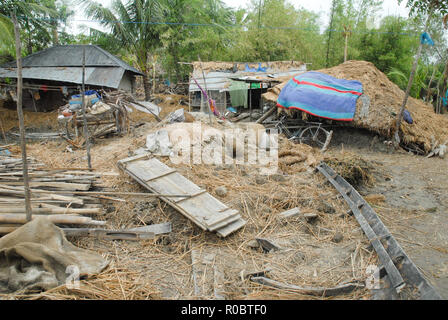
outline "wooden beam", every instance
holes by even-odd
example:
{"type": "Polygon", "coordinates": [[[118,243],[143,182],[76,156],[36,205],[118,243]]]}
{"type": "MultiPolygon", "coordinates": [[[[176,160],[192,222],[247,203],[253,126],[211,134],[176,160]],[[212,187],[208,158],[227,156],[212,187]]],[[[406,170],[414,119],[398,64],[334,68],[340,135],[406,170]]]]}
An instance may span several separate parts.
{"type": "Polygon", "coordinates": [[[23,84],[22,73],[21,45],[20,38],[20,30],[15,13],[13,11],[11,15],[14,26],[15,40],[16,51],[17,67],[17,111],[19,120],[20,136],[21,149],[23,166],[23,174],[25,198],[26,218],[27,221],[31,221],[32,217],[32,212],[30,199],[31,197],[28,174],[28,167],[26,149],[25,132],[23,111],[22,106],[22,88],[23,84]]]}
{"type": "Polygon", "coordinates": [[[87,160],[88,164],[88,168],[91,169],[92,167],[91,163],[90,148],[90,142],[88,128],[86,115],[85,96],[85,45],[83,48],[82,69],[82,109],[83,113],[84,129],[84,137],[86,142],[87,160]]]}

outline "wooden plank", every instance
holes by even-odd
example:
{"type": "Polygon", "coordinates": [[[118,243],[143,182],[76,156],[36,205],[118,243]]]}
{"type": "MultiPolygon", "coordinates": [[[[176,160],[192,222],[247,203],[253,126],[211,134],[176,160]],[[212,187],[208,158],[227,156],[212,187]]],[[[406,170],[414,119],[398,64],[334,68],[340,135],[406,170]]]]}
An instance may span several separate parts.
{"type": "Polygon", "coordinates": [[[167,222],[169,223],[156,224],[138,227],[137,227],[125,230],[128,231],[134,231],[149,232],[153,232],[155,235],[169,233],[172,231],[172,226],[171,222],[167,222]]]}
{"type": "MultiPolygon", "coordinates": [[[[119,160],[118,166],[122,169],[144,187],[153,192],[168,195],[162,199],[185,216],[191,220],[204,230],[213,231],[221,229],[230,224],[233,226],[231,229],[243,226],[245,221],[234,224],[241,218],[237,210],[229,208],[223,203],[177,172],[172,172],[171,168],[155,158],[141,157],[142,156],[119,160]],[[170,198],[169,194],[183,194],[190,197],[177,200],[170,198]]],[[[221,233],[226,234],[227,228],[221,233]]]]}
{"type": "MultiPolygon", "coordinates": [[[[76,208],[50,207],[47,203],[46,208],[44,207],[32,206],[33,213],[49,214],[89,214],[87,215],[94,214],[101,214],[101,208],[76,208]]],[[[17,213],[25,213],[25,207],[0,207],[0,214],[17,213]]]]}
{"type": "Polygon", "coordinates": [[[158,179],[171,174],[177,172],[177,170],[173,169],[169,171],[156,176],[150,178],[145,181],[147,182],[158,179]]]}
{"type": "Polygon", "coordinates": [[[281,219],[285,219],[294,217],[300,214],[300,209],[297,207],[291,209],[278,214],[278,217],[281,219]]]}
{"type": "Polygon", "coordinates": [[[106,240],[129,240],[133,241],[153,239],[155,235],[153,232],[140,231],[118,230],[97,229],[81,228],[62,228],[66,236],[78,237],[81,236],[92,237],[97,239],[106,240]]]}
{"type": "Polygon", "coordinates": [[[184,198],[177,200],[173,201],[176,203],[178,203],[190,198],[191,197],[195,197],[208,192],[206,191],[208,190],[202,190],[198,192],[194,194],[193,194],[189,197],[184,198]]]}
{"type": "MultiPolygon", "coordinates": [[[[241,218],[239,214],[236,214],[235,215],[218,223],[213,225],[208,228],[209,231],[215,231],[224,227],[236,221],[241,218]]],[[[235,213],[239,212],[235,210],[237,212],[235,213]]]]}
{"type": "Polygon", "coordinates": [[[219,236],[224,238],[225,237],[238,230],[243,227],[246,223],[246,222],[244,219],[240,218],[239,219],[230,224],[226,225],[226,226],[221,228],[217,230],[216,231],[219,236]]]}
{"type": "MultiPolygon", "coordinates": [[[[50,221],[54,223],[67,224],[76,224],[97,225],[104,225],[107,223],[104,221],[95,221],[88,217],[86,217],[75,215],[56,214],[54,215],[50,215],[46,216],[50,221]]],[[[0,214],[0,223],[23,224],[27,222],[25,214],[0,214]]],[[[32,220],[38,216],[43,216],[38,214],[32,214],[32,220]]]]}
{"type": "MultiPolygon", "coordinates": [[[[86,184],[75,183],[53,182],[38,182],[30,181],[29,185],[31,186],[29,187],[47,187],[61,189],[65,190],[69,190],[86,191],[90,189],[91,185],[90,183],[86,184]]],[[[23,182],[8,182],[8,185],[17,186],[23,185],[23,182]]],[[[2,185],[1,183],[0,187],[4,187],[3,183],[2,185]]]]}
{"type": "MultiPolygon", "coordinates": [[[[196,219],[195,217],[191,216],[180,208],[167,197],[160,197],[160,198],[182,214],[191,220],[196,224],[203,230],[207,230],[206,224],[205,226],[202,222],[202,221],[196,219]]],[[[125,170],[129,175],[141,185],[146,188],[152,192],[157,192],[157,191],[143,181],[139,179],[139,177],[130,172],[125,170]]]]}

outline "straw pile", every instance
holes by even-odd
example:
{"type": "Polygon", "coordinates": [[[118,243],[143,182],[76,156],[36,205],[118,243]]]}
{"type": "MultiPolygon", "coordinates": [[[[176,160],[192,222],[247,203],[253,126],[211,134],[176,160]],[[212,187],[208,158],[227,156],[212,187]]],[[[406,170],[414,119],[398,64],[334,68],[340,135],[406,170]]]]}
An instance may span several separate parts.
{"type": "Polygon", "coordinates": [[[43,292],[36,293],[0,295],[7,299],[44,300],[135,300],[140,300],[157,299],[159,292],[155,290],[151,282],[146,281],[142,281],[141,277],[137,272],[129,270],[124,267],[117,267],[113,265],[100,274],[88,279],[81,280],[78,287],[67,287],[65,284],[43,292]]]}
{"type": "MultiPolygon", "coordinates": [[[[387,138],[391,138],[395,129],[395,118],[398,113],[404,97],[404,92],[395,84],[388,79],[386,75],[377,69],[372,63],[364,61],[349,61],[329,69],[317,70],[337,78],[352,80],[359,80],[363,85],[363,91],[370,99],[370,105],[367,117],[362,117],[360,113],[361,105],[360,99],[358,100],[357,109],[353,123],[353,127],[364,128],[379,134],[387,138]]],[[[432,143],[434,138],[440,145],[448,140],[448,117],[434,113],[431,105],[427,104],[421,100],[415,99],[410,97],[406,107],[415,122],[411,125],[403,121],[401,127],[401,136],[402,142],[406,145],[415,145],[426,152],[430,152],[433,147],[432,143]]],[[[286,82],[285,82],[273,88],[263,96],[265,99],[272,102],[276,101],[278,95],[286,82]]]]}
{"type": "MultiPolygon", "coordinates": [[[[42,112],[24,111],[24,121],[25,127],[30,128],[42,129],[47,130],[53,130],[57,131],[59,127],[58,120],[57,122],[58,111],[57,110],[50,112],[42,112]]],[[[4,130],[6,132],[14,128],[19,128],[19,125],[17,111],[5,108],[0,108],[0,123],[3,128],[0,128],[0,130],[4,130]]]]}
{"type": "MultiPolygon", "coordinates": [[[[244,71],[246,67],[246,63],[223,62],[213,62],[215,61],[207,62],[199,62],[197,61],[192,63],[194,70],[201,72],[201,67],[205,74],[206,73],[216,71],[233,71],[234,66],[236,65],[238,71],[244,71]]],[[[289,70],[293,68],[298,68],[304,64],[300,61],[274,61],[272,62],[262,62],[261,65],[262,68],[266,67],[277,71],[285,71],[289,70]]],[[[258,62],[256,63],[247,63],[250,69],[251,68],[257,69],[259,66],[258,62]]]]}
{"type": "Polygon", "coordinates": [[[330,166],[340,175],[352,185],[356,188],[363,185],[372,186],[375,181],[373,173],[376,169],[375,165],[371,162],[356,154],[348,152],[343,152],[339,153],[336,153],[331,156],[325,156],[325,162],[330,166]]]}

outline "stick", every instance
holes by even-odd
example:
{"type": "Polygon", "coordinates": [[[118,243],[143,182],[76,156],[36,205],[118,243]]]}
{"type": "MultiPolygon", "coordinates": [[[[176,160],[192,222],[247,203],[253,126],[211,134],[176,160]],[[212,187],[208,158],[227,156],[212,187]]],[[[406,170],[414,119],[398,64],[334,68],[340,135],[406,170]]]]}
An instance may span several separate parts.
{"type": "Polygon", "coordinates": [[[66,236],[80,236],[93,237],[98,239],[109,240],[135,240],[133,241],[142,240],[153,239],[156,235],[152,232],[131,231],[123,230],[114,230],[100,229],[78,228],[62,228],[66,236]]]}
{"type": "Polygon", "coordinates": [[[19,120],[20,134],[21,149],[23,166],[23,172],[24,188],[25,196],[26,218],[27,221],[31,221],[32,217],[32,212],[30,198],[31,198],[28,175],[28,166],[26,150],[25,132],[24,123],[24,119],[22,107],[22,88],[23,84],[22,73],[21,45],[20,38],[20,31],[16,16],[13,11],[11,14],[14,26],[15,40],[16,49],[17,69],[17,111],[19,120]]]}
{"type": "MultiPolygon", "coordinates": [[[[6,144],[8,143],[7,140],[4,129],[1,117],[0,118],[0,125],[2,132],[3,138],[6,144]]],[[[4,147],[6,146],[1,146],[4,147]]]]}
{"type": "MultiPolygon", "coordinates": [[[[166,194],[144,193],[122,192],[113,192],[79,191],[60,190],[54,191],[32,189],[33,194],[47,194],[45,193],[53,194],[57,193],[58,194],[63,194],[86,195],[105,195],[128,196],[132,196],[153,197],[183,197],[188,198],[192,196],[188,194],[166,194]]],[[[6,190],[1,190],[0,188],[0,192],[6,192],[6,190]]],[[[1,186],[4,188],[10,188],[12,187],[1,186]]],[[[13,190],[19,190],[18,188],[13,190]]]]}
{"type": "Polygon", "coordinates": [[[53,193],[57,192],[59,194],[63,194],[88,195],[106,195],[127,196],[135,196],[140,197],[138,196],[147,197],[181,197],[190,198],[191,196],[192,195],[172,194],[165,194],[143,193],[121,192],[97,192],[93,191],[89,192],[75,191],[36,191],[33,193],[53,193]]]}
{"type": "MultiPolygon", "coordinates": [[[[51,215],[35,215],[31,218],[34,219],[38,216],[43,216],[47,217],[50,221],[54,223],[67,224],[76,224],[97,225],[104,225],[107,223],[104,221],[99,221],[93,220],[89,217],[74,215],[59,214],[51,215]]],[[[0,223],[23,224],[27,222],[25,214],[0,214],[0,223]]]]}
{"type": "Polygon", "coordinates": [[[90,170],[92,168],[91,164],[90,149],[90,144],[88,128],[86,115],[85,96],[85,45],[83,49],[82,70],[82,109],[83,113],[84,129],[84,133],[86,142],[87,158],[88,166],[90,170]]]}
{"type": "Polygon", "coordinates": [[[255,123],[261,123],[265,120],[278,109],[276,108],[278,107],[274,106],[266,112],[263,116],[258,119],[255,123]]]}
{"type": "MultiPolygon", "coordinates": [[[[394,145],[395,149],[398,149],[400,142],[400,138],[399,133],[404,111],[409,97],[413,82],[414,78],[418,65],[418,61],[419,61],[423,46],[423,43],[420,42],[414,61],[408,83],[407,87],[403,101],[396,118],[396,125],[394,136],[394,145]]],[[[432,15],[434,11],[433,3],[431,1],[430,7],[426,21],[424,31],[425,33],[428,29],[429,24],[432,15]]]]}
{"type": "MultiPolygon", "coordinates": [[[[92,214],[101,214],[101,208],[65,208],[61,207],[53,208],[34,207],[33,211],[34,214],[46,214],[50,215],[59,214],[85,214],[83,215],[92,214]]],[[[0,216],[7,214],[23,214],[23,208],[17,207],[11,207],[6,208],[0,207],[0,216]]]]}
{"type": "Polygon", "coordinates": [[[159,122],[163,121],[162,120],[161,118],[154,113],[148,108],[142,104],[135,101],[132,101],[134,102],[130,102],[144,108],[150,112],[156,119],[159,122]]]}
{"type": "Polygon", "coordinates": [[[206,81],[205,76],[205,74],[202,67],[202,63],[199,54],[198,56],[198,60],[199,60],[202,73],[204,82],[204,86],[206,94],[207,103],[208,105],[209,121],[210,125],[212,123],[211,116],[211,111],[210,102],[208,97],[206,81]]]}
{"type": "Polygon", "coordinates": [[[347,294],[357,289],[361,289],[365,287],[363,284],[354,282],[339,285],[335,287],[328,288],[320,287],[301,287],[289,284],[283,283],[264,277],[251,277],[250,280],[257,283],[267,286],[279,289],[295,292],[306,295],[321,296],[327,297],[339,295],[343,294],[347,294]]]}

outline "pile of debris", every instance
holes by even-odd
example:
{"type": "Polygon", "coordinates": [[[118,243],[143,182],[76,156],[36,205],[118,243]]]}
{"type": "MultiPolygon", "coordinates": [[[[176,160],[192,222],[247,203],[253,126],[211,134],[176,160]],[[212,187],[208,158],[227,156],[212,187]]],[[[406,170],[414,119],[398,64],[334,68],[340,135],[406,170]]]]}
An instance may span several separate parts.
{"type": "MultiPolygon", "coordinates": [[[[55,224],[104,226],[106,222],[92,219],[91,215],[98,215],[102,213],[102,206],[100,199],[109,198],[97,193],[106,190],[101,185],[100,179],[103,174],[91,172],[87,169],[61,168],[45,169],[44,165],[29,157],[28,162],[30,179],[29,183],[32,196],[31,201],[32,212],[33,216],[45,215],[55,224]],[[93,188],[101,190],[96,192],[88,191],[93,188]]],[[[9,156],[0,156],[0,234],[5,234],[13,231],[27,222],[26,217],[23,181],[23,164],[22,159],[9,156]]]]}
{"type": "MultiPolygon", "coordinates": [[[[395,84],[388,79],[386,75],[377,69],[372,63],[364,61],[349,61],[331,68],[318,71],[340,79],[357,80],[363,84],[363,95],[366,99],[358,99],[355,116],[352,125],[358,128],[363,128],[379,134],[390,140],[395,130],[395,120],[404,98],[404,92],[395,84]]],[[[434,113],[432,106],[420,100],[410,97],[406,107],[413,121],[412,125],[403,121],[401,125],[401,138],[403,145],[409,149],[425,154],[435,150],[441,145],[445,145],[448,141],[448,118],[442,115],[434,113]]],[[[263,95],[264,99],[271,103],[276,103],[280,92],[287,82],[287,81],[276,86],[263,95]]]]}
{"type": "Polygon", "coordinates": [[[91,90],[86,92],[84,97],[86,110],[86,115],[83,114],[82,103],[82,99],[81,95],[74,95],[68,104],[60,108],[58,119],[65,130],[66,140],[72,145],[76,147],[81,148],[86,141],[86,135],[84,132],[84,119],[87,123],[88,135],[90,139],[98,138],[113,133],[121,134],[128,132],[129,123],[127,116],[127,110],[118,100],[114,103],[109,99],[102,99],[100,95],[95,91],[91,90]]]}

